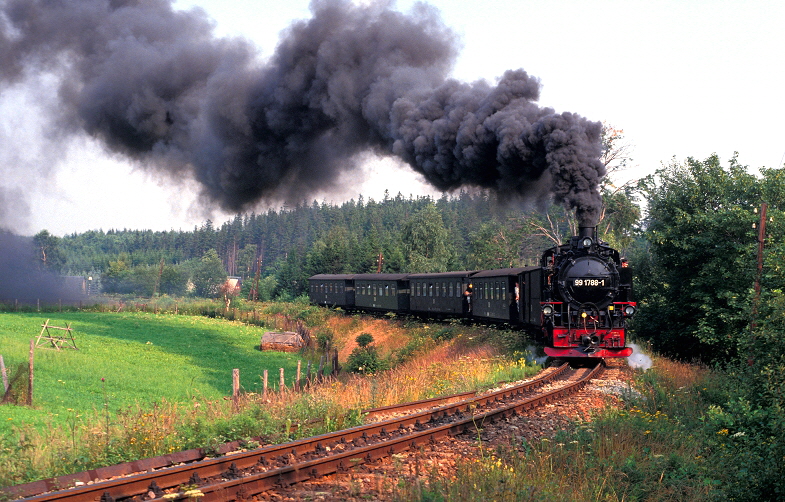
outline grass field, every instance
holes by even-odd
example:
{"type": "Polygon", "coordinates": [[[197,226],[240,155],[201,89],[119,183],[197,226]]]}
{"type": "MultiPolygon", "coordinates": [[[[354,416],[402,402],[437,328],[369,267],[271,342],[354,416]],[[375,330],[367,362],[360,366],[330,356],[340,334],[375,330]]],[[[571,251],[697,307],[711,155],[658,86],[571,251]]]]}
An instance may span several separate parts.
{"type": "Polygon", "coordinates": [[[13,371],[20,364],[27,365],[30,341],[38,336],[42,324],[49,318],[51,325],[64,326],[68,323],[73,327],[78,350],[35,348],[34,396],[32,409],[22,406],[0,405],[0,434],[6,434],[14,425],[65,424],[74,413],[86,415],[108,411],[113,414],[125,407],[163,399],[172,402],[188,402],[194,398],[210,400],[230,395],[232,388],[232,368],[239,368],[243,391],[254,392],[261,391],[263,369],[269,369],[271,386],[278,383],[278,368],[285,368],[288,386],[294,378],[298,355],[275,352],[259,352],[258,347],[264,329],[235,322],[203,317],[137,313],[104,313],[75,312],[42,314],[18,313],[0,313],[0,352],[8,369],[13,371]]]}
{"type": "Polygon", "coordinates": [[[78,350],[35,348],[33,407],[10,404],[0,405],[0,487],[192,448],[212,449],[229,440],[279,442],[356,425],[362,421],[362,409],[464,391],[490,388],[500,380],[511,381],[536,373],[540,367],[516,351],[504,356],[501,345],[520,342],[519,334],[454,323],[420,323],[405,319],[382,319],[319,309],[300,302],[257,305],[250,324],[213,317],[139,312],[0,313],[0,353],[10,371],[23,377],[13,391],[26,390],[26,370],[30,344],[48,318],[53,326],[73,325],[78,350]],[[391,370],[369,375],[341,372],[338,378],[312,385],[303,392],[292,392],[298,357],[318,364],[318,349],[292,354],[258,351],[259,340],[266,329],[279,330],[300,322],[320,344],[327,343],[337,351],[342,364],[357,347],[356,338],[361,334],[372,335],[379,356],[391,370]],[[263,370],[269,370],[270,391],[275,389],[280,368],[285,368],[287,391],[261,395],[263,370]],[[230,400],[233,368],[239,369],[243,395],[236,401],[230,400]],[[254,326],[261,321],[270,328],[254,326]]]}

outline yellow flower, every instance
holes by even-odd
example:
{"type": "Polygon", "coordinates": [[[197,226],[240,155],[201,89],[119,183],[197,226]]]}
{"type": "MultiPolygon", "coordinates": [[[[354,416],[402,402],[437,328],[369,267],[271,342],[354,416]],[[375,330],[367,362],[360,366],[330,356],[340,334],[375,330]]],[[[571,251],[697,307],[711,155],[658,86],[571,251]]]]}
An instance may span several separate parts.
{"type": "Polygon", "coordinates": [[[719,435],[728,435],[729,432],[728,429],[723,429],[719,431],[716,433],[719,435]]]}

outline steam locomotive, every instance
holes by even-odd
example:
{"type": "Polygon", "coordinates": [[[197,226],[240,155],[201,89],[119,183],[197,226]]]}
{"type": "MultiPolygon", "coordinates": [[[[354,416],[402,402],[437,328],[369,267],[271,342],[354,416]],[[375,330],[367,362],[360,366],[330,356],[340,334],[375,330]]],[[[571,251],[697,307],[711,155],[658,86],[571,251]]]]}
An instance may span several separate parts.
{"type": "Polygon", "coordinates": [[[313,304],[354,310],[401,313],[440,318],[464,318],[487,323],[505,323],[545,338],[545,354],[557,359],[628,357],[633,349],[626,346],[626,322],[635,314],[636,304],[633,300],[631,269],[617,251],[596,237],[596,228],[583,226],[567,243],[545,250],[538,266],[489,270],[414,274],[319,274],[309,278],[309,296],[313,304]]]}

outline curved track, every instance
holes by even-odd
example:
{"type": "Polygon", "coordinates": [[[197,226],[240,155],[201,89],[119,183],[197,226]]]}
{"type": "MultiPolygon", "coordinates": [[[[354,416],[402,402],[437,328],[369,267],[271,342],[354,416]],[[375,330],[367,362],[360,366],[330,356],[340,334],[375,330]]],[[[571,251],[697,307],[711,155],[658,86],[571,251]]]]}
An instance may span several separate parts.
{"type": "MultiPolygon", "coordinates": [[[[107,502],[124,499],[142,500],[187,497],[176,490],[183,485],[197,486],[206,501],[243,499],[259,493],[316,477],[346,470],[356,465],[372,461],[406,450],[417,449],[426,444],[433,444],[446,437],[481,428],[484,424],[555,401],[580,390],[601,371],[602,365],[587,369],[571,370],[565,364],[525,383],[480,396],[382,421],[332,433],[163,469],[31,497],[26,500],[83,502],[100,500],[107,502]],[[552,388],[538,389],[547,385],[552,388]]],[[[385,408],[384,413],[394,413],[434,405],[434,399],[385,408]]]]}

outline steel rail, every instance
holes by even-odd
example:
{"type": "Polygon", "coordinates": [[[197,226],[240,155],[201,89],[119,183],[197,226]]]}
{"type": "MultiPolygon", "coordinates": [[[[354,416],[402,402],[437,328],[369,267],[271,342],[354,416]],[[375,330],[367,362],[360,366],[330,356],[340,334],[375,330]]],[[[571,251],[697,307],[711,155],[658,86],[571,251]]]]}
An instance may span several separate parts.
{"type": "MultiPolygon", "coordinates": [[[[436,417],[440,417],[470,410],[519,395],[552,381],[566,372],[569,366],[565,364],[549,373],[521,384],[484,395],[462,400],[458,402],[404,416],[281,444],[269,446],[216,458],[211,458],[105,481],[100,481],[59,491],[30,496],[26,500],[41,502],[51,501],[68,502],[83,502],[100,500],[105,493],[115,500],[133,497],[150,492],[154,483],[157,488],[163,490],[189,483],[196,473],[202,479],[220,476],[231,470],[250,469],[262,459],[274,458],[291,454],[296,457],[323,450],[325,445],[336,443],[347,443],[377,435],[384,435],[395,430],[420,425],[436,417]]],[[[10,487],[8,493],[13,495],[15,487],[10,487]]]]}
{"type": "MultiPolygon", "coordinates": [[[[199,491],[203,494],[202,502],[207,502],[246,499],[254,495],[273,489],[287,487],[294,484],[337,472],[343,472],[357,465],[369,463],[402,451],[414,451],[426,444],[434,445],[443,438],[460,434],[472,429],[479,429],[483,424],[505,418],[524,410],[532,409],[557,400],[579,391],[602,370],[602,364],[598,364],[592,371],[578,381],[548,392],[493,410],[474,415],[451,423],[420,431],[396,438],[385,439],[377,443],[352,449],[326,457],[299,463],[236,479],[218,482],[199,487],[199,491]]],[[[157,498],[153,502],[165,502],[165,498],[157,498]]]]}

